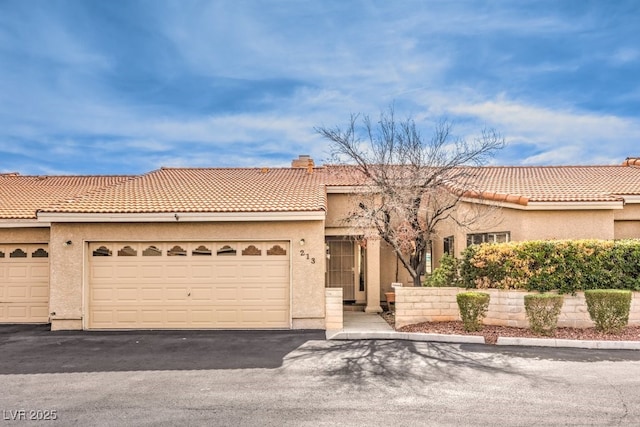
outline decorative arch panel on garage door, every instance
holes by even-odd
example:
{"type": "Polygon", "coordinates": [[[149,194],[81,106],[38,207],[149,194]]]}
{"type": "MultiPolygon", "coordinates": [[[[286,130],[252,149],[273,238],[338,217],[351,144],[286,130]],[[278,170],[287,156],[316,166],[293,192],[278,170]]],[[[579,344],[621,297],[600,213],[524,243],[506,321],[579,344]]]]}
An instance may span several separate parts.
{"type": "Polygon", "coordinates": [[[287,328],[291,327],[290,312],[290,266],[289,243],[284,241],[210,242],[98,242],[89,244],[89,280],[87,296],[88,316],[86,327],[94,329],[177,329],[240,328],[244,329],[265,328],[287,328]]]}
{"type": "Polygon", "coordinates": [[[49,256],[47,244],[0,244],[0,323],[47,323],[49,319],[49,256]]]}

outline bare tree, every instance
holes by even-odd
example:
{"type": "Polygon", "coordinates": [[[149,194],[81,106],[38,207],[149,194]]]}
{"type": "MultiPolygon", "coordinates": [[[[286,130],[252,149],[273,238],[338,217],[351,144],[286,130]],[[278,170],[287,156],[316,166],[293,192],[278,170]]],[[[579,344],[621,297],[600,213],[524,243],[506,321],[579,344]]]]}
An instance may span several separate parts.
{"type": "Polygon", "coordinates": [[[352,115],[347,128],[332,128],[320,127],[315,130],[331,142],[332,160],[336,173],[350,175],[350,179],[358,182],[361,190],[356,196],[355,209],[344,219],[350,226],[358,228],[366,238],[379,238],[388,243],[411,276],[415,286],[420,286],[421,275],[425,272],[426,262],[425,255],[440,223],[449,220],[462,227],[467,227],[477,220],[477,215],[468,213],[463,215],[455,209],[464,197],[472,194],[477,197],[483,193],[473,186],[474,166],[484,165],[488,158],[504,146],[504,139],[494,130],[485,130],[471,142],[451,136],[451,123],[443,120],[437,124],[430,139],[423,139],[413,119],[396,120],[392,106],[387,111],[383,111],[378,122],[373,124],[369,116],[352,115]]]}

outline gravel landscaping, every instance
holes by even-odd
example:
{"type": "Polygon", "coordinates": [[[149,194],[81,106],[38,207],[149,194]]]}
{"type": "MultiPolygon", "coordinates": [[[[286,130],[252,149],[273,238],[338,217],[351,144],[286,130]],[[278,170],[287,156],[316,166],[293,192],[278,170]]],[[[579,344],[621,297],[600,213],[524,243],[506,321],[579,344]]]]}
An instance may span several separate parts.
{"type": "MultiPolygon", "coordinates": [[[[461,321],[452,321],[448,322],[425,322],[417,324],[405,326],[396,330],[403,332],[410,332],[484,336],[486,344],[495,344],[499,336],[506,337],[539,338],[555,338],[560,339],[583,340],[626,341],[640,341],[640,326],[628,326],[619,333],[615,334],[606,334],[596,331],[595,328],[558,328],[555,334],[551,337],[539,335],[534,333],[528,329],[511,327],[484,325],[482,330],[477,332],[466,332],[461,321]]],[[[380,314],[395,330],[395,322],[394,315],[388,312],[384,312],[380,314]]]]}

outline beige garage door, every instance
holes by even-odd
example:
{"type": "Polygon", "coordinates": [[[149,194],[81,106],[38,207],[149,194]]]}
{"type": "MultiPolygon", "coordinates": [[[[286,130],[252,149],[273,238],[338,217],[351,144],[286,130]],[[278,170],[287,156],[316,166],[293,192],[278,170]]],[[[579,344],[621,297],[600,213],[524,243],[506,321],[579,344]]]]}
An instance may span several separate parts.
{"type": "Polygon", "coordinates": [[[184,328],[202,329],[207,328],[290,328],[289,267],[289,250],[287,242],[257,242],[217,242],[91,243],[89,249],[88,329],[151,328],[179,329],[184,328]]]}
{"type": "Polygon", "coordinates": [[[49,303],[49,271],[48,244],[0,244],[0,323],[47,323],[49,319],[48,309],[49,303]]]}

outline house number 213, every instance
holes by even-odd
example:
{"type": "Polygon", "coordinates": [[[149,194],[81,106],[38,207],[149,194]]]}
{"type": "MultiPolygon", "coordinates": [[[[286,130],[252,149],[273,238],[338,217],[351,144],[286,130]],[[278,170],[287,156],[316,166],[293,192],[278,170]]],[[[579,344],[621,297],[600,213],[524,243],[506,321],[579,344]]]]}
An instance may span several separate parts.
{"type": "Polygon", "coordinates": [[[303,250],[300,250],[300,256],[306,257],[306,259],[310,261],[311,264],[315,264],[316,262],[316,261],[315,257],[310,257],[310,255],[303,250]]]}

